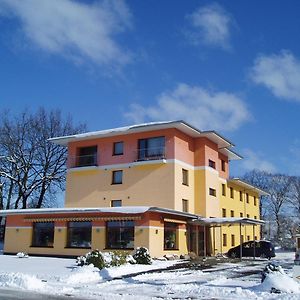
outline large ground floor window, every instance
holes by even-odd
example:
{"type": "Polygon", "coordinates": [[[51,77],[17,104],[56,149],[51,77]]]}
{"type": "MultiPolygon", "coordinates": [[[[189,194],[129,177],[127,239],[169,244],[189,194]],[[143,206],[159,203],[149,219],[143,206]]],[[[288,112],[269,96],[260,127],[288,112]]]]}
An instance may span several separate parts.
{"type": "Polygon", "coordinates": [[[106,224],[106,248],[111,249],[133,249],[134,247],[134,221],[108,221],[106,224]]]}
{"type": "Polygon", "coordinates": [[[177,250],[178,248],[178,224],[174,223],[166,222],[164,224],[164,250],[177,250]]]}
{"type": "Polygon", "coordinates": [[[67,242],[67,247],[76,248],[90,248],[91,246],[91,241],[92,223],[90,222],[68,222],[68,230],[67,237],[68,235],[67,242]]]}
{"type": "Polygon", "coordinates": [[[54,222],[37,222],[33,224],[32,246],[37,247],[53,247],[54,237],[54,222]]]}

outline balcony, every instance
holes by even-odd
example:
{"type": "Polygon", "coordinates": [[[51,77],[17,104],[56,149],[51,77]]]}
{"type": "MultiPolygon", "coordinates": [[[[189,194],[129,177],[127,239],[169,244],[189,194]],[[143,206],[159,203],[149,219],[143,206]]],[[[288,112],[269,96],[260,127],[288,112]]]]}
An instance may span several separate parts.
{"type": "Polygon", "coordinates": [[[158,147],[154,148],[149,148],[137,149],[136,152],[136,160],[134,161],[140,161],[159,160],[164,159],[166,158],[165,151],[165,147],[158,147]]]}
{"type": "Polygon", "coordinates": [[[69,157],[68,163],[68,167],[70,168],[81,167],[96,166],[98,165],[97,160],[97,154],[92,154],[88,155],[84,155],[74,156],[69,157]]]}

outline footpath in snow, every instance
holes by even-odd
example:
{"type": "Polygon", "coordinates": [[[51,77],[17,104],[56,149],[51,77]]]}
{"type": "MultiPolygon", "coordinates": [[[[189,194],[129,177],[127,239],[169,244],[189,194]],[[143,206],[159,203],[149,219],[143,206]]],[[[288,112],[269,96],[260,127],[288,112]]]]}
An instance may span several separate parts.
{"type": "Polygon", "coordinates": [[[20,258],[16,256],[0,255],[0,287],[18,289],[42,293],[50,295],[68,295],[77,297],[81,299],[134,299],[187,299],[191,298],[198,299],[286,299],[300,299],[300,292],[299,285],[291,277],[293,258],[294,253],[279,253],[274,261],[283,266],[287,275],[281,276],[271,276],[262,284],[260,273],[268,262],[267,260],[245,261],[238,263],[224,263],[210,269],[202,270],[187,268],[175,270],[142,274],[128,278],[116,279],[126,275],[156,269],[166,268],[178,263],[180,261],[156,261],[151,265],[125,265],[118,267],[105,268],[100,271],[92,266],[77,267],[74,259],[36,257],[20,258]],[[285,292],[279,294],[270,293],[270,287],[275,284],[285,292]]]}

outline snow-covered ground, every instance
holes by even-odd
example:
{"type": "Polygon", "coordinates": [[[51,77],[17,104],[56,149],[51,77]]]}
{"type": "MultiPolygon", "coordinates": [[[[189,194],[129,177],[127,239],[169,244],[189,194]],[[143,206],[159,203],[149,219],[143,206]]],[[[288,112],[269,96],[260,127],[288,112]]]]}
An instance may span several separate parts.
{"type": "Polygon", "coordinates": [[[268,262],[267,260],[244,261],[237,263],[222,263],[205,270],[186,268],[182,269],[148,273],[122,278],[123,275],[167,267],[179,262],[176,261],[155,261],[153,265],[148,266],[136,265],[128,265],[99,270],[91,266],[77,267],[74,260],[70,259],[37,257],[21,258],[14,256],[0,255],[0,287],[26,290],[55,295],[68,295],[77,297],[81,299],[180,299],[287,299],[300,299],[300,285],[291,279],[294,252],[278,253],[274,261],[282,266],[287,275],[269,277],[262,285],[260,273],[268,262]],[[280,295],[270,293],[270,287],[275,285],[286,291],[280,295]]]}

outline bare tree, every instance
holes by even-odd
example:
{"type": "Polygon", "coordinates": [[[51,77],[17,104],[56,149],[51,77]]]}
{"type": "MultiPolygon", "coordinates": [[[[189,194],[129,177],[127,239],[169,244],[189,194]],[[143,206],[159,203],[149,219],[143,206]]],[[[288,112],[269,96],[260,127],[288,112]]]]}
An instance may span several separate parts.
{"type": "Polygon", "coordinates": [[[70,117],[62,118],[60,110],[53,110],[48,112],[42,108],[35,113],[31,113],[26,111],[16,117],[12,117],[6,112],[2,115],[0,127],[0,205],[2,209],[17,208],[25,208],[32,207],[37,208],[54,205],[53,200],[58,192],[64,190],[66,166],[67,149],[54,144],[47,140],[51,137],[69,135],[81,132],[85,129],[84,125],[74,126],[70,117]]]}
{"type": "Polygon", "coordinates": [[[296,217],[300,218],[300,177],[295,177],[297,176],[293,177],[292,178],[292,193],[291,202],[295,211],[296,215],[296,217]]]}

